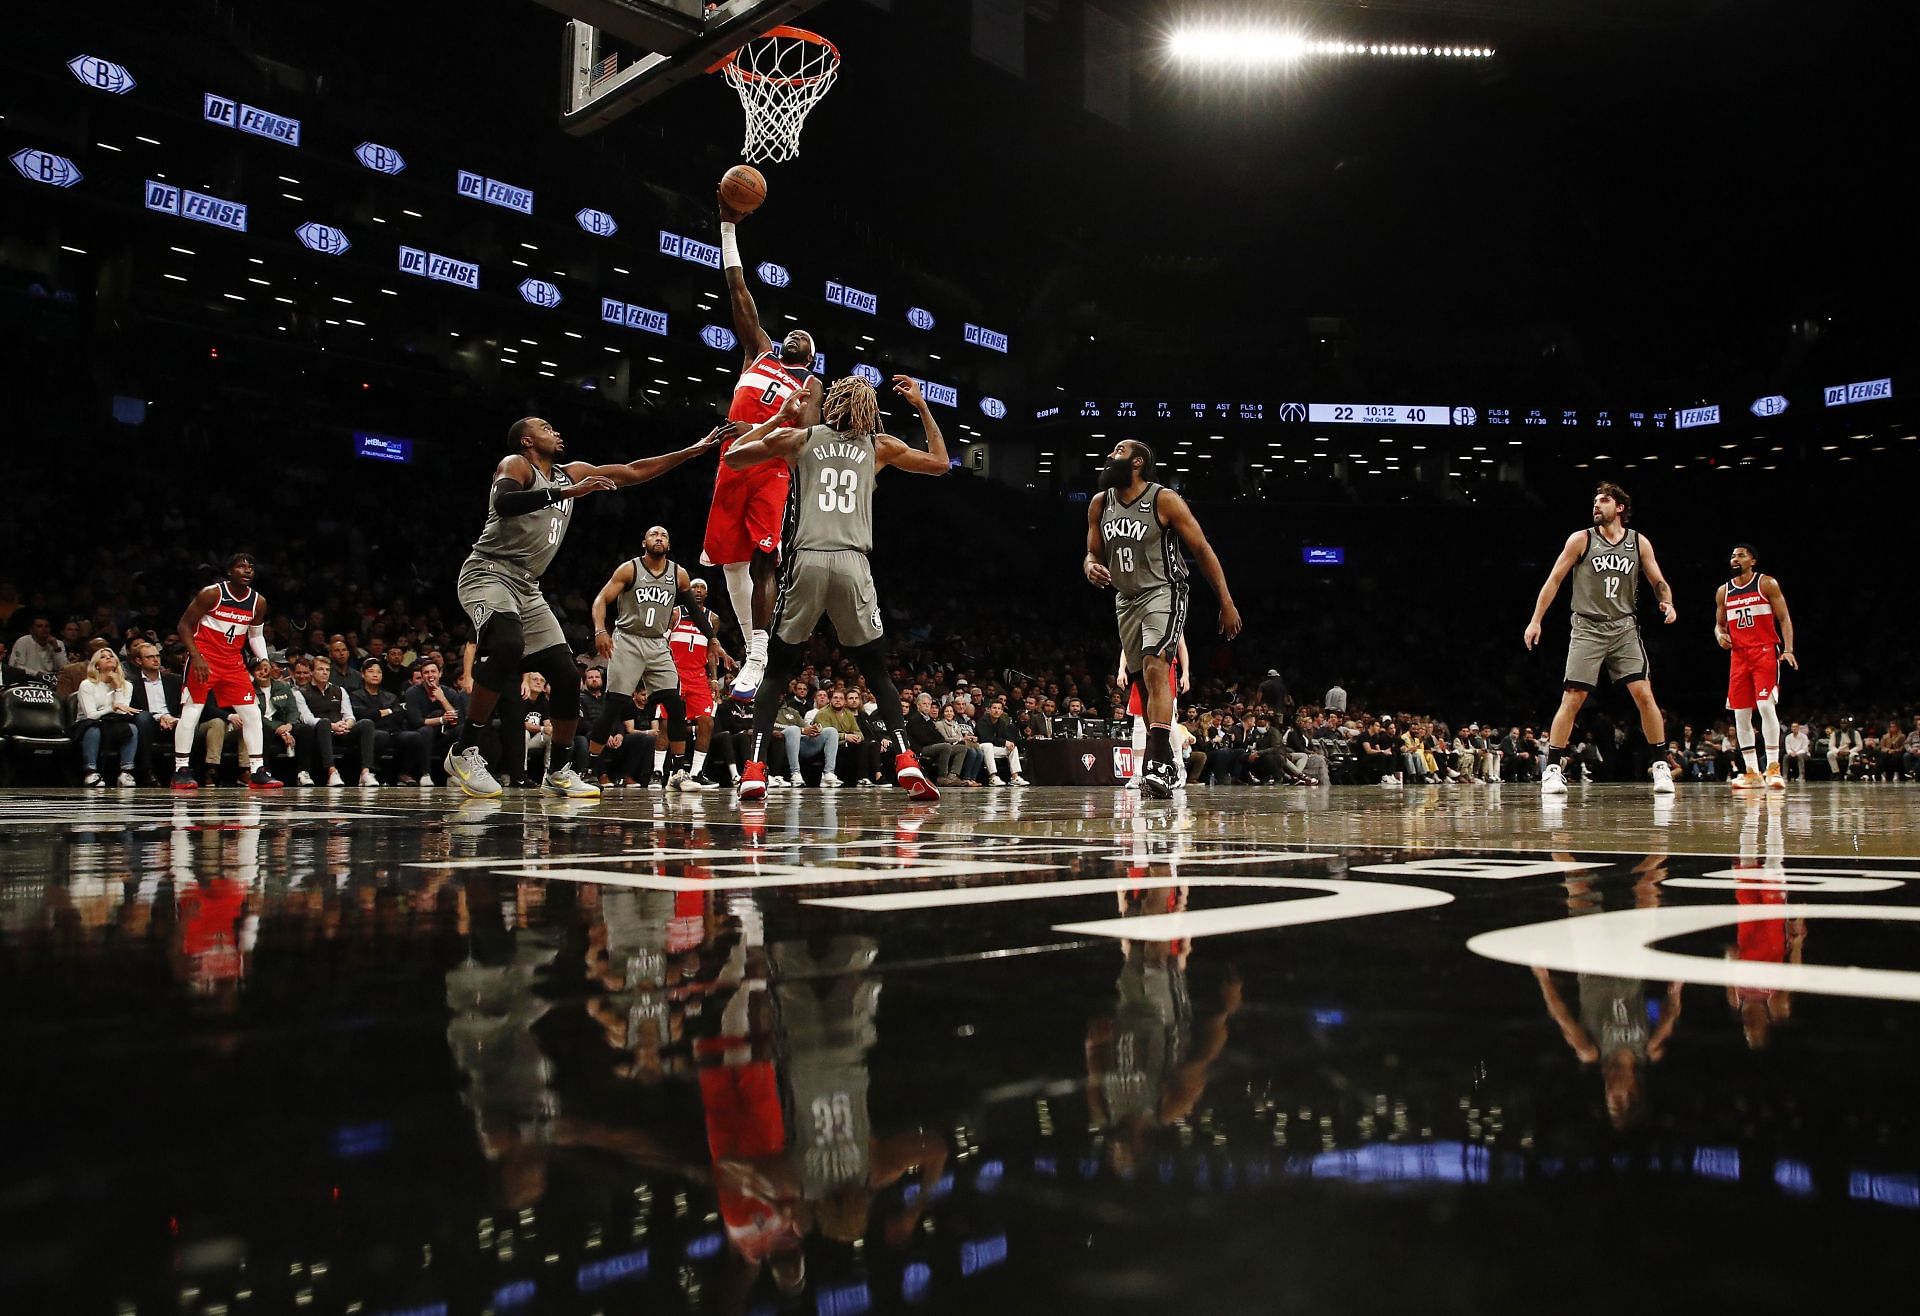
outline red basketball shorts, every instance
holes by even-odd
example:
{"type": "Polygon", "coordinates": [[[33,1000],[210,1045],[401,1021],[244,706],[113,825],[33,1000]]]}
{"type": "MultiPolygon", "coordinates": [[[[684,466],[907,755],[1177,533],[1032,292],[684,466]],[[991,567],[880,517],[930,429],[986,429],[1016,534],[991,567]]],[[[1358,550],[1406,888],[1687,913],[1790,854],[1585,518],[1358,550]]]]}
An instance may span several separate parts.
{"type": "Polygon", "coordinates": [[[190,666],[186,682],[187,704],[198,705],[205,703],[210,690],[222,707],[233,708],[251,706],[256,703],[255,689],[245,669],[237,664],[218,663],[210,660],[208,679],[203,683],[197,682],[192,678],[190,666]]]}
{"type": "Polygon", "coordinates": [[[1758,702],[1775,700],[1777,695],[1779,665],[1777,655],[1771,647],[1746,649],[1737,648],[1732,651],[1727,707],[1734,710],[1754,709],[1758,702]]]}
{"type": "Polygon", "coordinates": [[[716,565],[750,562],[755,552],[774,553],[779,549],[791,475],[784,462],[773,461],[746,471],[734,471],[722,464],[717,473],[703,545],[702,561],[716,565]]]}

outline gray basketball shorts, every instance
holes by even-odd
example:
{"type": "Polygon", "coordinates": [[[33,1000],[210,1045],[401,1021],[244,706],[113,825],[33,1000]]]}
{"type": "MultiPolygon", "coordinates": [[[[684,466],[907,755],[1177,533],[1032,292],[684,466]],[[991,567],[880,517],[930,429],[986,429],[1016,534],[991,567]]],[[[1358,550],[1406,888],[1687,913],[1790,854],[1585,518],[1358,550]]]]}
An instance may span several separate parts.
{"type": "Polygon", "coordinates": [[[680,689],[678,669],[673,660],[667,637],[640,637],[616,630],[613,639],[614,651],[608,667],[606,690],[612,694],[660,693],[680,689]]]}
{"type": "Polygon", "coordinates": [[[851,649],[883,638],[883,622],[867,555],[853,550],[795,550],[783,569],[771,630],[782,643],[801,645],[809,638],[823,614],[831,620],[839,644],[851,649]]]}
{"type": "Polygon", "coordinates": [[[1176,655],[1187,617],[1188,589],[1183,585],[1165,585],[1146,590],[1130,598],[1116,600],[1116,614],[1121,644],[1129,673],[1140,673],[1145,655],[1170,659],[1176,655]]]}
{"type": "Polygon", "coordinates": [[[567,642],[557,618],[541,592],[537,579],[494,561],[474,555],[464,561],[455,585],[458,599],[477,634],[494,613],[515,614],[520,620],[524,653],[530,655],[556,645],[565,646],[567,642]]]}
{"type": "Polygon", "coordinates": [[[1637,621],[1631,617],[1605,621],[1594,620],[1576,614],[1573,618],[1564,682],[1568,688],[1595,689],[1603,672],[1617,685],[1649,678],[1650,673],[1648,659],[1637,621]]]}

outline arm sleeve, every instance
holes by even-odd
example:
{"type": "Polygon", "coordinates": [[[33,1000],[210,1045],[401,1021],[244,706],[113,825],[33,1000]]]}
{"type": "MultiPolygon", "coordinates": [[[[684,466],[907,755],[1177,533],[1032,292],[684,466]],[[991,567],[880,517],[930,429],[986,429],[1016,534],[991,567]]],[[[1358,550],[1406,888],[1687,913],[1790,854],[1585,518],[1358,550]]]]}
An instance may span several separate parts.
{"type": "Polygon", "coordinates": [[[263,660],[268,657],[268,651],[264,636],[264,625],[256,624],[248,628],[248,649],[256,661],[263,660]]]}
{"type": "Polygon", "coordinates": [[[709,642],[710,651],[715,638],[710,617],[704,608],[699,607],[688,591],[680,591],[677,596],[677,605],[680,609],[682,616],[692,619],[709,642]]]}
{"type": "Polygon", "coordinates": [[[552,505],[556,501],[552,487],[534,489],[524,488],[514,481],[504,477],[493,484],[492,505],[497,514],[503,517],[513,517],[527,514],[552,505]]]}

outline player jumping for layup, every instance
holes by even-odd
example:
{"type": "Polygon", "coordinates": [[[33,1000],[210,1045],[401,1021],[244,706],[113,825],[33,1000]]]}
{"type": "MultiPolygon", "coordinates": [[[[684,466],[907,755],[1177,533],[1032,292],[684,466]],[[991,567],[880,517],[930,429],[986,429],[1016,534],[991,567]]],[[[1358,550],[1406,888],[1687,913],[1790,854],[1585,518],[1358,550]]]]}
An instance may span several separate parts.
{"type": "Polygon", "coordinates": [[[1767,789],[1785,791],[1786,782],[1782,766],[1781,725],[1777,709],[1779,665],[1782,661],[1797,670],[1793,625],[1781,587],[1773,577],[1757,573],[1757,556],[1750,544],[1736,544],[1729,560],[1735,576],[1717,590],[1715,635],[1720,647],[1732,652],[1727,707],[1733,711],[1744,771],[1730,783],[1735,790],[1767,789]],[[1765,744],[1767,765],[1764,780],[1758,770],[1752,715],[1758,707],[1765,744]]]}
{"type": "MultiPolygon", "coordinates": [[[[881,431],[877,397],[868,382],[851,376],[834,382],[821,409],[825,424],[781,428],[780,422],[799,418],[804,400],[792,399],[781,416],[738,440],[721,459],[737,471],[775,460],[792,468],[793,489],[786,526],[787,555],[781,566],[767,667],[755,701],[751,745],[738,790],[740,803],[763,801],[767,788],[765,749],[786,684],[798,669],[801,651],[823,614],[830,618],[843,651],[856,661],[876,702],[878,714],[896,746],[907,745],[899,695],[886,663],[881,615],[868,558],[873,546],[872,505],[877,471],[884,465],[931,476],[946,475],[949,464],[943,437],[914,379],[895,375],[894,390],[917,409],[929,447],[923,452],[881,431]]],[[[939,798],[911,750],[896,755],[896,781],[919,799],[939,798]]]]}
{"type": "Polygon", "coordinates": [[[1084,574],[1095,587],[1115,587],[1120,641],[1130,682],[1143,685],[1149,729],[1141,792],[1163,799],[1172,794],[1177,778],[1171,742],[1174,696],[1168,661],[1177,653],[1183,637],[1188,598],[1187,569],[1179,547],[1184,540],[1219,599],[1219,632],[1230,640],[1239,634],[1242,624],[1220,564],[1189,506],[1179,494],[1149,480],[1155,459],[1150,447],[1136,440],[1121,440],[1113,448],[1089,507],[1084,574]]]}
{"type": "MultiPolygon", "coordinates": [[[[738,469],[723,461],[717,471],[701,561],[720,566],[747,654],[731,690],[735,700],[752,702],[766,668],[768,637],[790,473],[786,462],[764,462],[738,469]]],[[[728,412],[728,420],[754,426],[776,419],[790,398],[802,399],[797,425],[810,426],[820,422],[821,383],[811,372],[816,350],[812,336],[802,329],[788,332],[777,351],[764,329],[744,275],[735,226],[745,216],[721,199],[719,204],[723,266],[736,332],[743,354],[743,366],[728,412]]]]}
{"type": "Polygon", "coordinates": [[[1564,762],[1577,713],[1605,670],[1616,684],[1626,686],[1637,704],[1652,766],[1654,793],[1670,794],[1675,790],[1664,754],[1664,722],[1650,685],[1649,664],[1636,613],[1638,581],[1643,574],[1654,589],[1667,625],[1676,620],[1671,587],[1659,569],[1650,540],[1628,526],[1632,500],[1619,485],[1604,481],[1595,489],[1591,527],[1570,535],[1541,590],[1523,638],[1528,649],[1538,646],[1543,618],[1566,576],[1577,567],[1572,594],[1572,630],[1560,704],[1550,727],[1548,757],[1541,780],[1542,794],[1565,794],[1564,762]]]}
{"type": "MultiPolygon", "coordinates": [[[[648,482],[715,446],[727,427],[717,427],[697,443],[678,451],[614,466],[558,461],[565,448],[560,433],[545,419],[530,416],[515,422],[508,434],[515,451],[496,466],[483,532],[461,568],[457,582],[458,599],[475,628],[474,686],[458,742],[447,754],[447,774],[472,798],[492,798],[502,793],[477,743],[507,685],[525,670],[539,671],[548,681],[554,746],[572,746],[578,722],[579,674],[561,627],[541,592],[538,581],[559,550],[570,522],[573,500],[591,493],[648,482]]],[[[570,798],[598,798],[600,788],[580,777],[571,764],[547,772],[543,787],[570,798]]]]}
{"type": "MultiPolygon", "coordinates": [[[[241,772],[249,789],[278,789],[282,784],[265,770],[263,752],[263,723],[242,650],[250,650],[256,661],[268,657],[263,632],[266,610],[263,598],[252,587],[256,565],[251,554],[240,552],[227,561],[227,579],[197,592],[179,622],[178,631],[189,661],[183,712],[175,727],[175,772],[171,783],[175,790],[195,790],[198,786],[188,766],[196,731],[209,695],[241,717],[244,759],[241,772]]],[[[219,765],[209,763],[209,781],[219,765]]]]}

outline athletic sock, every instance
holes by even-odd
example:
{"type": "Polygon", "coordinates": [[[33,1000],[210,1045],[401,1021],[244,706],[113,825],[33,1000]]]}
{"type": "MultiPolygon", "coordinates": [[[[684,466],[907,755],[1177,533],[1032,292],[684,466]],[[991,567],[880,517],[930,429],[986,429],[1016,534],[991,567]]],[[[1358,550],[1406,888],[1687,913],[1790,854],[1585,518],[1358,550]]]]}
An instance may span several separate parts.
{"type": "Polygon", "coordinates": [[[749,660],[763,665],[767,662],[768,649],[768,631],[761,629],[754,629],[749,644],[749,660]]]}
{"type": "Polygon", "coordinates": [[[174,757],[175,759],[175,772],[185,771],[189,768],[190,760],[190,755],[184,755],[176,753],[174,757]]]}
{"type": "Polygon", "coordinates": [[[475,722],[468,718],[462,718],[460,731],[456,744],[456,750],[463,752],[477,744],[479,737],[484,729],[484,724],[475,722]]]}
{"type": "Polygon", "coordinates": [[[692,752],[691,763],[691,774],[695,777],[700,777],[704,770],[707,752],[697,749],[692,752]]]}
{"type": "Polygon", "coordinates": [[[1172,751],[1169,725],[1156,723],[1149,727],[1147,755],[1150,763],[1172,764],[1172,751]]]}
{"type": "Polygon", "coordinates": [[[1550,744],[1547,753],[1547,759],[1548,765],[1563,765],[1568,755],[1567,746],[1554,746],[1550,744]]]}

